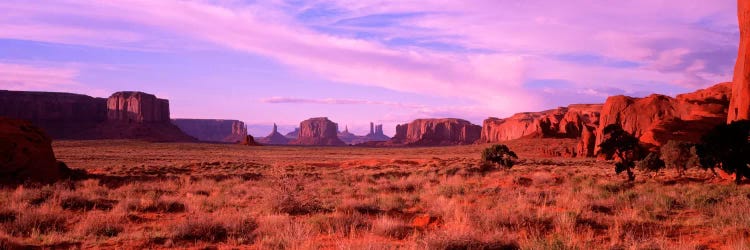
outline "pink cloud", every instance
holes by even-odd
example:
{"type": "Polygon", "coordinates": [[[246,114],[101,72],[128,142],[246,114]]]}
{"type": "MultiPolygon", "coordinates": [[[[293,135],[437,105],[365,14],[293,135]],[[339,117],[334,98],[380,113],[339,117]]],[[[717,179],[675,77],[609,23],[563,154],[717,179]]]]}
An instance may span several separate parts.
{"type": "MultiPolygon", "coordinates": [[[[540,1],[483,0],[467,2],[443,0],[429,2],[408,0],[400,1],[350,0],[315,1],[299,4],[271,1],[248,5],[232,1],[136,1],[79,1],[48,3],[24,2],[0,2],[0,11],[15,14],[0,18],[0,37],[91,45],[161,47],[188,47],[205,42],[233,50],[269,57],[289,66],[300,73],[343,83],[376,86],[399,91],[438,96],[468,98],[475,101],[477,105],[456,108],[443,113],[505,115],[515,112],[543,109],[540,97],[522,86],[530,79],[558,79],[573,82],[581,94],[600,95],[587,90],[611,86],[634,92],[642,90],[628,82],[664,82],[678,86],[700,86],[730,79],[731,68],[716,70],[706,66],[732,60],[695,57],[708,48],[725,48],[735,46],[736,40],[723,38],[736,27],[734,1],[662,1],[640,0],[612,2],[596,0],[540,1]],[[310,24],[295,19],[294,15],[322,4],[329,5],[343,14],[315,21],[314,25],[330,25],[342,19],[392,13],[425,13],[400,20],[398,27],[341,27],[351,32],[364,31],[378,33],[378,40],[316,30],[310,24]],[[593,55],[613,60],[637,62],[637,67],[617,67],[584,64],[558,58],[569,54],[593,55]],[[386,42],[395,38],[419,39],[455,45],[475,51],[470,52],[433,49],[416,46],[393,46],[386,42]],[[84,18],[92,21],[87,25],[45,22],[48,16],[84,18]],[[715,28],[703,28],[699,24],[707,18],[716,16],[709,25],[715,28]],[[31,22],[18,22],[20,16],[31,22]],[[107,25],[112,23],[125,23],[129,25],[107,25]]],[[[417,113],[433,114],[444,112],[419,109],[417,113]]]]}
{"type": "Polygon", "coordinates": [[[78,84],[75,79],[78,75],[78,70],[70,68],[59,68],[40,66],[4,63],[0,63],[0,89],[13,90],[43,90],[58,89],[62,87],[74,85],[78,84]]]}

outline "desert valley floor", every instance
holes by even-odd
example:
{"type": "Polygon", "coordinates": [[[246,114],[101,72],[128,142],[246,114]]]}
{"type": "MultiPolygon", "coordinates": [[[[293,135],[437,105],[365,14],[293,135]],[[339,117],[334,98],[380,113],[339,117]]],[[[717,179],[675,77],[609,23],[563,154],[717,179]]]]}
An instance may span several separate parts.
{"type": "Polygon", "coordinates": [[[410,148],[248,146],[199,143],[151,143],[135,141],[58,141],[53,144],[56,156],[72,168],[86,170],[90,175],[88,179],[63,182],[47,186],[25,186],[0,190],[0,203],[10,205],[0,208],[0,248],[18,248],[26,246],[89,248],[304,249],[747,249],[750,243],[750,188],[746,185],[735,185],[703,170],[692,170],[680,178],[670,169],[657,174],[638,173],[636,183],[627,183],[624,176],[615,175],[611,164],[593,159],[546,157],[552,151],[572,145],[576,141],[556,139],[512,140],[506,144],[519,155],[519,164],[508,170],[481,168],[480,153],[486,145],[410,148]]]}

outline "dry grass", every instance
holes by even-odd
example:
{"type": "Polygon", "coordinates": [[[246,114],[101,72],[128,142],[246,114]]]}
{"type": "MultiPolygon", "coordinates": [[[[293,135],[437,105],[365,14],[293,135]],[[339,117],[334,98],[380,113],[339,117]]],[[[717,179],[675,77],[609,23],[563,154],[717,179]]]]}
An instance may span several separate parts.
{"type": "Polygon", "coordinates": [[[148,143],[128,141],[80,141],[55,143],[55,154],[74,168],[85,169],[94,175],[90,179],[44,186],[24,186],[0,191],[0,247],[39,246],[47,248],[225,248],[286,249],[746,249],[750,240],[750,188],[715,179],[703,171],[691,170],[682,178],[671,172],[659,173],[653,178],[641,173],[636,183],[628,184],[623,176],[616,176],[610,165],[590,159],[555,158],[554,149],[573,145],[570,140],[511,141],[509,145],[523,160],[511,170],[486,169],[477,161],[483,145],[430,148],[386,148],[242,147],[233,145],[148,143]]]}

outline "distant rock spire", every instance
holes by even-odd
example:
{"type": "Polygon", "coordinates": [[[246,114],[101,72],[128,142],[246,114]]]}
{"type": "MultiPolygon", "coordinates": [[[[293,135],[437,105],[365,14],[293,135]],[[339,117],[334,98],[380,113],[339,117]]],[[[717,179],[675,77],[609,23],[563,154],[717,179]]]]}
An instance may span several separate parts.
{"type": "Polygon", "coordinates": [[[370,130],[369,134],[374,134],[374,123],[372,122],[370,122],[370,130]]]}
{"type": "Polygon", "coordinates": [[[276,123],[274,123],[273,128],[272,134],[273,133],[277,133],[277,128],[278,130],[276,123]]]}
{"type": "Polygon", "coordinates": [[[343,131],[348,133],[349,132],[348,129],[348,125],[345,125],[345,131],[343,131]]]}

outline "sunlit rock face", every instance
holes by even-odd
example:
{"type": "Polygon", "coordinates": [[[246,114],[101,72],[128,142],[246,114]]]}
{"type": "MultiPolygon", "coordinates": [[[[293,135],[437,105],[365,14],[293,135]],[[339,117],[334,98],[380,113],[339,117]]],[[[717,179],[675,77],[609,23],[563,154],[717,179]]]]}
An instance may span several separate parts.
{"type": "Polygon", "coordinates": [[[519,113],[507,118],[489,118],[485,120],[483,124],[480,142],[492,143],[524,138],[577,138],[581,136],[585,126],[597,126],[602,106],[601,104],[574,104],[569,106],[540,112],[529,112],[519,113]]]}
{"type": "MultiPolygon", "coordinates": [[[[599,124],[595,135],[601,135],[604,128],[611,124],[619,124],[626,131],[634,135],[646,146],[660,146],[671,140],[677,140],[698,142],[704,133],[727,120],[727,111],[730,102],[731,88],[732,83],[720,83],[709,88],[686,94],[679,95],[674,98],[667,96],[654,94],[644,98],[637,98],[620,95],[609,97],[602,108],[599,124]]],[[[597,136],[596,145],[602,142],[601,136],[597,136]]]]}
{"type": "Polygon", "coordinates": [[[290,142],[290,144],[301,145],[339,146],[347,145],[337,137],[338,129],[338,124],[335,123],[324,117],[320,117],[318,118],[311,118],[300,123],[300,131],[297,139],[290,142]]]}
{"type": "Polygon", "coordinates": [[[739,52],[736,63],[735,68],[732,89],[732,94],[731,103],[729,108],[727,121],[730,122],[738,120],[745,120],[750,119],[750,65],[748,61],[750,56],[750,27],[750,1],[742,0],[738,0],[738,18],[740,30],[740,37],[739,52]]]}
{"type": "Polygon", "coordinates": [[[459,145],[475,143],[480,138],[482,127],[471,123],[465,120],[452,118],[447,118],[443,119],[418,119],[407,124],[397,125],[396,130],[396,135],[391,139],[390,143],[395,144],[428,146],[449,145],[459,145]]]}

